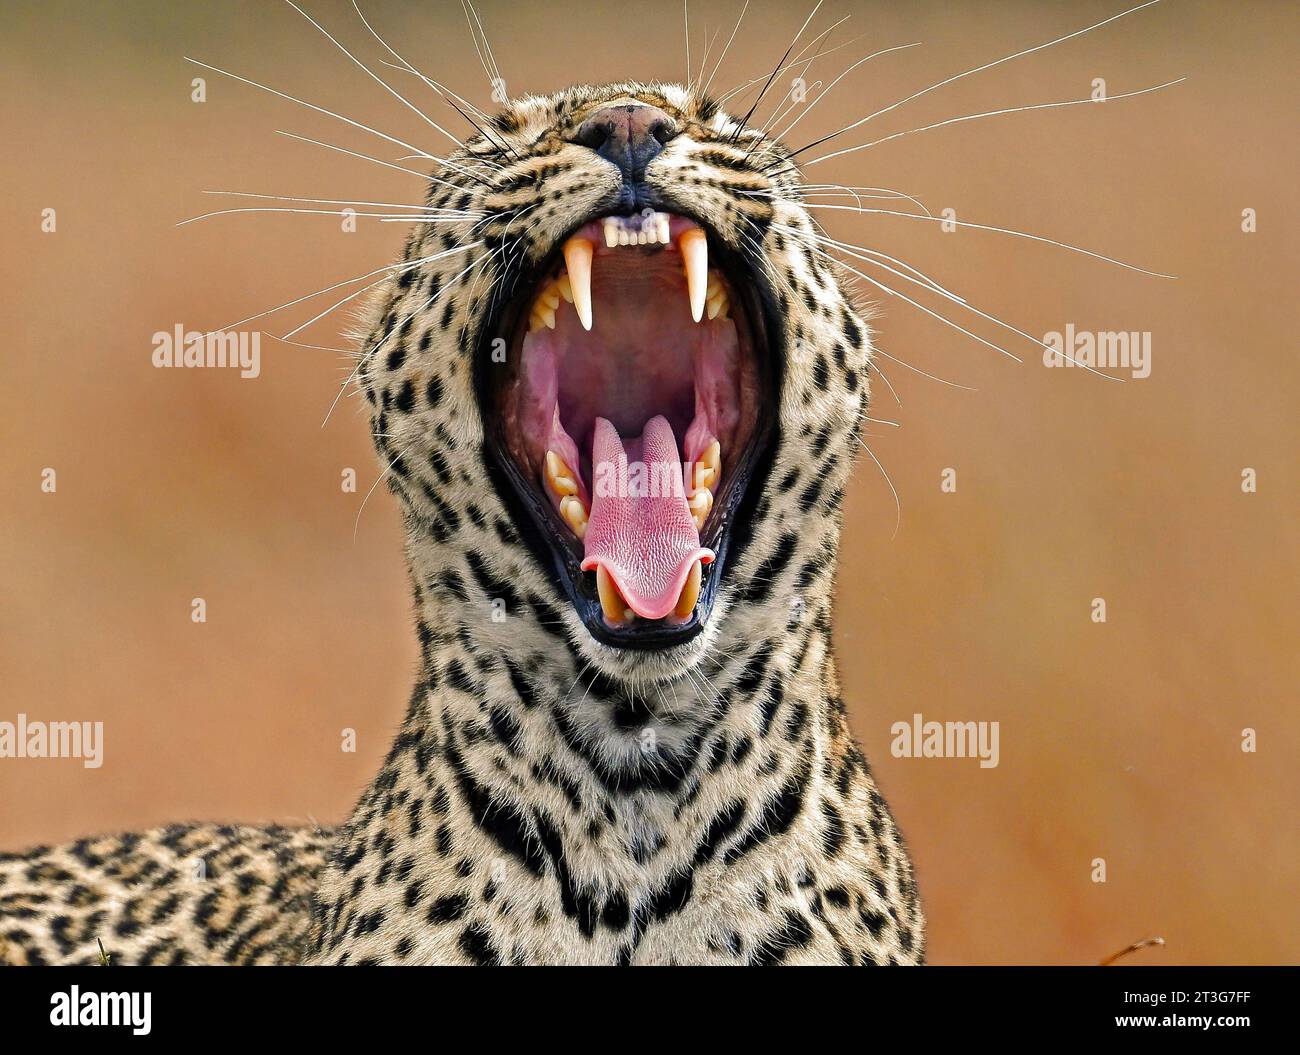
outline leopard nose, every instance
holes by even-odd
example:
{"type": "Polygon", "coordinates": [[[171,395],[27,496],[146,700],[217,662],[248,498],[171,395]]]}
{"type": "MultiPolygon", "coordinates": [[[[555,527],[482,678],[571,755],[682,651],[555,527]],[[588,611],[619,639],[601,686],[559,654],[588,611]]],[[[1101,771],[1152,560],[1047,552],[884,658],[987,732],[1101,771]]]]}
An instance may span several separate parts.
{"type": "Polygon", "coordinates": [[[573,138],[575,143],[588,147],[620,169],[626,182],[637,183],[643,179],[646,166],[678,132],[677,124],[668,114],[656,107],[646,104],[626,104],[606,107],[595,112],[582,123],[573,138]]]}

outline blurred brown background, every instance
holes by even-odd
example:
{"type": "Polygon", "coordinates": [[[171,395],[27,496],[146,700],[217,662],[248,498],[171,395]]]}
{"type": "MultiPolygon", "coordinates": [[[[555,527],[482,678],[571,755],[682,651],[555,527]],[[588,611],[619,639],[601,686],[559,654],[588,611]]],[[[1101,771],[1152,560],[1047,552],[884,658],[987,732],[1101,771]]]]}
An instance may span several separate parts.
{"type": "MultiPolygon", "coordinates": [[[[864,455],[849,499],[839,598],[840,657],[856,729],[912,845],[938,963],[1088,962],[1153,933],[1169,941],[1135,963],[1300,961],[1297,830],[1296,306],[1294,4],[1169,2],[930,94],[840,139],[845,146],[964,113],[1087,96],[1100,76],[1112,95],[1187,75],[1187,83],[1139,99],[994,117],[902,138],[811,169],[809,179],[899,188],[962,219],[1040,233],[1181,276],[1166,282],[1025,240],[892,218],[821,212],[832,235],[901,257],[1024,330],[1151,330],[1152,376],[1117,385],[1076,370],[1046,370],[1028,342],[1004,333],[1021,366],[891,298],[877,327],[883,351],[976,392],[942,385],[882,359],[902,405],[878,384],[871,444],[901,496],[901,527],[884,477],[864,455]],[[1001,765],[890,757],[891,723],[925,718],[1001,722],[1001,765]],[[1108,623],[1090,622],[1092,598],[1107,599],[1108,623]],[[1258,494],[1240,491],[1245,466],[1258,470],[1258,494]],[[1108,882],[1090,881],[1092,858],[1106,858],[1108,882]],[[1243,728],[1257,729],[1258,753],[1240,750],[1243,728]],[[1258,233],[1241,232],[1244,208],[1257,209],[1258,233]],[[958,470],[956,494],[939,489],[945,467],[958,470]]],[[[353,525],[377,469],[357,399],[345,398],[324,430],[319,424],[350,364],[332,353],[263,341],[261,378],[151,368],[154,331],[219,326],[392,261],[407,229],[365,220],[349,235],[336,217],[264,213],[174,224],[210,209],[259,203],[205,196],[214,190],[415,203],[419,180],[276,135],[283,128],[393,161],[402,151],[328,119],[182,61],[189,54],[440,151],[447,146],[283,3],[6,3],[2,271],[0,719],[103,720],[106,762],[0,760],[0,848],[186,818],[337,822],[370,777],[403,711],[415,657],[395,506],[381,487],[353,525]],[[190,622],[191,598],[207,599],[208,623],[190,622]],[[340,492],[343,468],[358,469],[358,493],[340,492]],[[58,493],[40,492],[42,468],[57,469],[58,493]],[[344,726],[358,730],[357,753],[339,751],[344,726]],[[192,77],[207,77],[207,102],[190,101],[192,77]],[[42,209],[57,209],[57,233],[40,232],[42,209]]],[[[828,78],[867,52],[919,39],[925,46],[874,60],[847,78],[794,132],[796,146],[943,78],[1122,11],[1123,3],[828,2],[815,28],[851,14],[810,78],[828,78]]],[[[625,76],[680,79],[685,68],[680,4],[482,2],[480,12],[512,94],[625,76]]],[[[362,10],[408,60],[486,107],[489,93],[458,3],[367,0],[362,10]]],[[[753,3],[715,85],[726,87],[769,71],[807,12],[784,4],[753,3]]],[[[369,61],[378,51],[347,3],[312,0],[308,9],[369,61]]],[[[728,34],[739,4],[693,3],[693,58],[719,26],[728,34]]],[[[341,347],[342,312],[307,332],[307,342],[341,347]]],[[[391,75],[443,123],[463,128],[428,92],[391,75]]],[[[275,334],[311,316],[299,309],[265,322],[275,334]]]]}

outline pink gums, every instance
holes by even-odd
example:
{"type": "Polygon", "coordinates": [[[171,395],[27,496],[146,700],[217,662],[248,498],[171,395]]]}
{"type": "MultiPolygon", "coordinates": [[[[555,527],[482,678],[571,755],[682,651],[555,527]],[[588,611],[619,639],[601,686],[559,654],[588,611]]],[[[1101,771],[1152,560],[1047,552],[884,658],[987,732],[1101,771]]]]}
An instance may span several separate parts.
{"type": "Polygon", "coordinates": [[[624,442],[608,419],[597,417],[593,442],[593,480],[590,515],[585,537],[585,554],[581,566],[585,572],[604,566],[632,612],[645,619],[660,619],[672,613],[696,559],[709,564],[716,554],[702,546],[686,500],[681,462],[673,429],[661,414],[647,422],[641,437],[624,442]],[[645,466],[640,481],[629,470],[629,462],[645,466]]]}

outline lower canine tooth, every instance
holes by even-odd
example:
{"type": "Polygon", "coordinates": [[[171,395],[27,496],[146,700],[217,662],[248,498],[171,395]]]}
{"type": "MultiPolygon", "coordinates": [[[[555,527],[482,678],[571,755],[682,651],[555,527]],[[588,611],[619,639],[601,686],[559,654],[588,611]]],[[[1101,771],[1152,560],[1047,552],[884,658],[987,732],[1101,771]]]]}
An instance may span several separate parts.
{"type": "Polygon", "coordinates": [[[694,610],[699,597],[702,575],[702,568],[701,561],[697,559],[694,563],[680,594],[674,613],[679,618],[688,618],[694,610]]]}
{"type": "Polygon", "coordinates": [[[617,587],[603,565],[597,565],[597,589],[603,613],[607,621],[614,625],[623,625],[636,617],[627,607],[617,587]]]}

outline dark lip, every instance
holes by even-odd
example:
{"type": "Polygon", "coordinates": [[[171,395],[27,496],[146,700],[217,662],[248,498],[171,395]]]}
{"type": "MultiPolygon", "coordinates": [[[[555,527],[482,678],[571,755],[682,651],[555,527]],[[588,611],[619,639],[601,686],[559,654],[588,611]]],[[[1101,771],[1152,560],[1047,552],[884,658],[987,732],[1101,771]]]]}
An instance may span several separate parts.
{"type": "Polygon", "coordinates": [[[501,277],[509,293],[494,301],[475,342],[474,387],[485,425],[484,455],[493,484],[509,510],[517,532],[541,565],[552,567],[570,603],[593,638],[612,647],[646,651],[666,649],[689,642],[703,631],[712,613],[721,585],[727,577],[732,549],[742,548],[751,538],[753,511],[770,474],[774,454],[781,375],[783,331],[775,295],[759,270],[719,242],[709,224],[679,203],[666,201],[656,195],[629,193],[625,187],[616,200],[575,222],[542,261],[501,277]],[[710,516],[701,544],[715,551],[715,561],[705,566],[700,597],[690,619],[681,623],[637,621],[623,628],[612,628],[604,620],[593,578],[580,570],[581,554],[575,540],[565,539],[562,522],[512,458],[488,409],[492,404],[488,365],[492,342],[499,335],[514,335],[524,308],[524,296],[557,261],[563,241],[586,223],[606,216],[633,215],[645,208],[677,213],[698,223],[708,235],[710,256],[731,280],[732,289],[742,296],[754,354],[758,358],[761,398],[755,430],[722,500],[710,516]]]}

